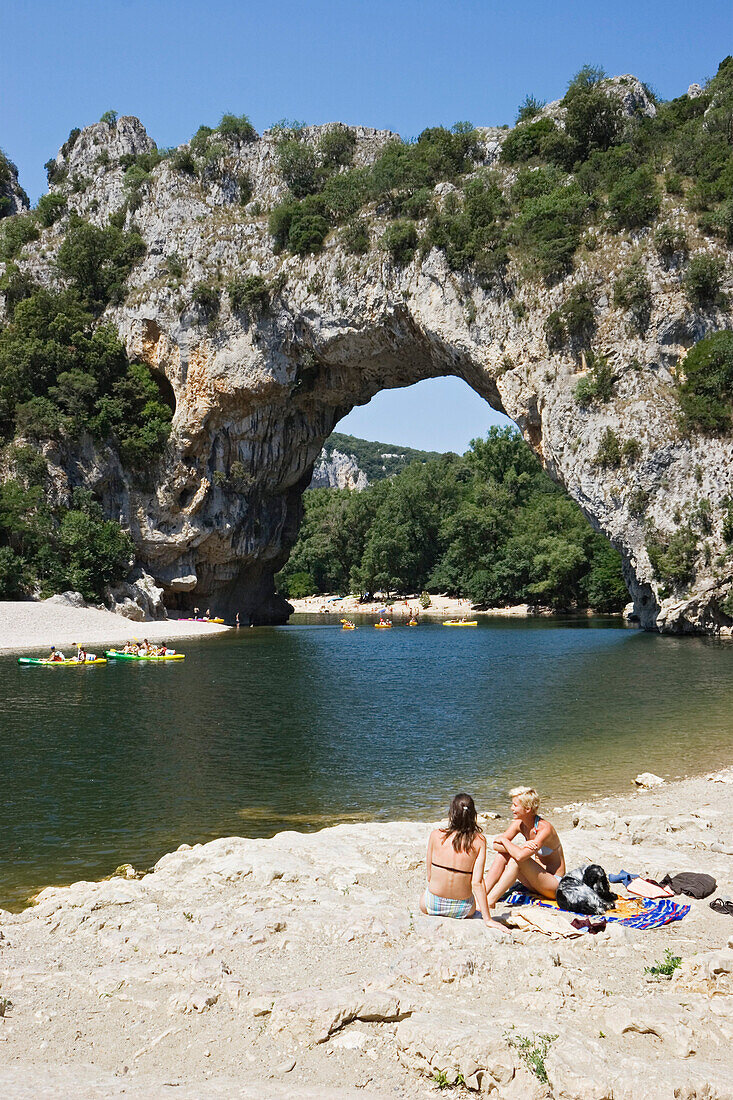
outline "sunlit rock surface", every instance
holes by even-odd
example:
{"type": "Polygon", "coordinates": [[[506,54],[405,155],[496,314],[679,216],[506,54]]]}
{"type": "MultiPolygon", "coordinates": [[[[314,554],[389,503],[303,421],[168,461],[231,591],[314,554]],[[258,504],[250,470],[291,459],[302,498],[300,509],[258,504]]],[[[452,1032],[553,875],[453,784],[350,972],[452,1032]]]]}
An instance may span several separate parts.
{"type": "MultiPolygon", "coordinates": [[[[109,514],[130,526],[141,566],[163,590],[168,605],[239,611],[259,622],[285,620],[289,606],[274,593],[273,574],[284,564],[297,532],[304,493],[326,437],[345,414],[383,389],[442,375],[460,376],[495,408],[511,417],[550,475],[564,487],[622,555],[624,570],[640,625],[675,632],[729,630],[730,618],[720,609],[733,581],[733,561],[723,554],[723,500],[733,492],[731,439],[681,435],[675,389],[688,348],[704,334],[730,326],[730,315],[719,308],[694,313],[682,292],[680,269],[660,262],[647,230],[634,236],[597,231],[597,248],[579,252],[574,273],[550,289],[539,281],[524,282],[510,264],[507,293],[490,292],[450,270],[438,249],[399,268],[378,245],[387,220],[377,208],[366,210],[372,247],[364,257],[349,255],[333,232],[317,256],[276,255],[266,221],[271,207],[288,193],[277,168],[276,132],[249,142],[222,138],[219,158],[198,179],[164,161],[153,170],[126,222],[144,237],[148,254],[131,276],[126,303],[108,310],[133,356],[141,357],[168,382],[175,401],[173,432],[165,457],[144,487],[132,483],[110,456],[89,454],[84,462],[49,453],[61,480],[69,475],[95,488],[109,514]],[[549,353],[543,323],[580,281],[595,289],[597,333],[593,346],[608,357],[616,377],[613,400],[583,409],[573,396],[585,364],[569,352],[549,353]],[[646,547],[650,524],[669,535],[704,497],[710,504],[710,531],[700,540],[693,584],[670,593],[655,580],[646,547]],[[193,302],[194,286],[261,273],[273,290],[269,311],[237,313],[225,288],[216,321],[193,302]],[[645,337],[629,335],[626,315],[611,305],[613,281],[638,253],[651,283],[654,303],[645,337]],[[635,440],[634,459],[610,467],[596,461],[601,439],[610,427],[622,443],[635,440]],[[252,197],[240,204],[242,178],[250,182],[252,197]],[[182,266],[182,276],[171,275],[170,257],[182,266]]],[[[154,145],[137,118],[87,126],[56,167],[88,182],[82,191],[60,183],[70,207],[101,226],[127,199],[119,156],[149,151],[154,145]]],[[[63,221],[25,250],[21,264],[42,281],[53,281],[53,253],[62,239],[63,221]]],[[[619,77],[613,83],[628,113],[654,113],[654,106],[635,77],[619,77]]],[[[367,165],[395,135],[357,126],[354,164],[367,165]]],[[[507,130],[483,128],[479,167],[495,165],[507,130]]],[[[680,207],[669,212],[685,225],[695,251],[719,251],[719,245],[699,235],[691,215],[680,207]]],[[[307,127],[302,139],[313,144],[327,127],[307,127]]],[[[440,205],[453,186],[441,182],[434,191],[440,205]]],[[[564,108],[552,103],[543,112],[561,120],[564,108]]],[[[513,171],[501,169],[508,187],[513,171]]]]}

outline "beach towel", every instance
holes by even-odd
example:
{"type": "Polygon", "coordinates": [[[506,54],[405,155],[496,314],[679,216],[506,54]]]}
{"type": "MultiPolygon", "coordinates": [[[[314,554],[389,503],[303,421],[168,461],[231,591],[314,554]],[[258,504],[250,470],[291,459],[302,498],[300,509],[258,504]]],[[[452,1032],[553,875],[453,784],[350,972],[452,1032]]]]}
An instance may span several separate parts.
{"type": "MultiPolygon", "coordinates": [[[[609,909],[604,915],[606,921],[644,930],[659,927],[683,919],[690,911],[690,907],[665,899],[656,900],[619,898],[613,909],[609,909]]],[[[535,905],[547,908],[553,908],[573,918],[578,915],[559,908],[557,902],[539,898],[527,892],[514,890],[503,900],[510,905],[535,905]]]]}

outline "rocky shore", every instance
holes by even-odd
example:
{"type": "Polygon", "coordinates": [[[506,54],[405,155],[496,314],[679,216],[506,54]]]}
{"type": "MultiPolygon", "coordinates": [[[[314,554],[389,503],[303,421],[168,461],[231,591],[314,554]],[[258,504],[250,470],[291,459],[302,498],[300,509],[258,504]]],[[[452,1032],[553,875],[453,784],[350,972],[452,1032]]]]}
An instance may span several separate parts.
{"type": "Polygon", "coordinates": [[[384,600],[375,600],[362,604],[357,596],[338,597],[331,595],[315,595],[298,599],[288,598],[296,614],[312,614],[325,613],[343,615],[377,615],[387,606],[389,617],[397,620],[408,619],[417,611],[420,619],[441,619],[449,617],[462,617],[473,618],[497,616],[519,617],[552,614],[550,609],[533,607],[525,604],[477,610],[470,599],[436,595],[431,596],[431,604],[426,608],[421,607],[419,593],[384,604],[384,600]]]}
{"type": "Polygon", "coordinates": [[[42,601],[0,601],[0,653],[30,651],[49,649],[51,645],[71,647],[78,641],[89,648],[116,644],[145,637],[152,642],[171,641],[187,638],[207,636],[231,629],[225,625],[205,622],[170,619],[139,622],[109,611],[85,606],[77,607],[64,602],[61,596],[42,601]]]}
{"type": "MultiPolygon", "coordinates": [[[[401,1097],[486,1095],[507,1100],[695,1100],[733,1097],[733,919],[696,900],[684,921],[646,932],[609,924],[605,932],[568,939],[519,927],[506,934],[487,931],[480,920],[462,922],[423,917],[418,908],[428,823],[395,822],[341,825],[311,834],[284,832],[267,841],[228,837],[167,854],[142,878],[129,868],[106,881],[45,889],[23,914],[0,913],[0,1086],[5,1094],[16,1098],[133,1096],[311,1098],[401,1097]],[[682,962],[668,981],[646,973],[668,950],[682,962]]],[[[696,869],[716,876],[719,896],[733,894],[733,768],[717,774],[553,812],[571,865],[591,861],[652,875],[696,869]]],[[[520,909],[498,908],[511,922],[520,909]]],[[[488,816],[487,833],[503,827],[488,816]]]]}

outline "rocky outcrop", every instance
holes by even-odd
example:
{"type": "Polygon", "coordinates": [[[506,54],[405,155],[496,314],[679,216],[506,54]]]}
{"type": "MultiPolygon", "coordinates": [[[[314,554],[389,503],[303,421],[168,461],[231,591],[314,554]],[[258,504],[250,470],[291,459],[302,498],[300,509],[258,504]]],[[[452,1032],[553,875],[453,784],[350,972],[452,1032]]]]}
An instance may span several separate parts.
{"type": "Polygon", "coordinates": [[[18,174],[16,165],[7,158],[0,149],[0,219],[24,212],[30,207],[28,197],[18,181],[18,174]]]}
{"type": "MultiPolygon", "coordinates": [[[[288,192],[277,165],[277,132],[252,140],[221,136],[199,177],[164,159],[138,187],[125,219],[143,235],[148,254],[132,274],[127,301],[109,310],[132,355],[142,357],[171,386],[176,408],[170,445],[149,489],[101,476],[108,492],[108,510],[130,528],[142,566],[173,604],[238,610],[256,621],[283,621],[289,606],[274,593],[272,576],[285,562],[301,519],[301,499],[326,438],[345,413],[383,389],[442,375],[460,376],[494,408],[511,417],[550,475],[567,489],[589,519],[619,550],[640,625],[674,632],[727,629],[732,621],[722,607],[733,583],[733,562],[724,552],[723,528],[726,498],[733,493],[733,453],[730,439],[681,435],[675,393],[688,348],[704,334],[730,326],[730,314],[721,306],[692,310],[683,292],[679,265],[662,263],[647,230],[624,235],[598,230],[592,248],[578,252],[574,273],[550,288],[510,265],[502,292],[484,290],[471,277],[453,272],[438,249],[398,267],[378,244],[387,221],[379,207],[367,211],[371,249],[361,257],[345,252],[339,234],[330,234],[320,255],[301,257],[274,252],[267,211],[288,192]],[[544,323],[580,282],[591,288],[595,312],[595,348],[607,356],[615,381],[612,401],[581,406],[574,395],[586,363],[569,350],[549,352],[544,323]],[[705,500],[707,533],[697,543],[694,583],[665,589],[653,570],[647,547],[651,528],[670,535],[705,500]],[[630,335],[627,316],[612,304],[611,285],[637,257],[653,289],[650,321],[644,335],[630,335]],[[270,288],[269,308],[242,310],[226,289],[230,279],[261,274],[270,288]],[[220,308],[215,318],[196,302],[193,287],[203,282],[220,288],[220,308]],[[620,462],[602,462],[599,448],[609,429],[626,449],[620,462]]],[[[153,144],[137,119],[123,118],[85,128],[55,163],[70,208],[101,225],[131,197],[118,157],[152,150],[153,144]]],[[[23,253],[22,264],[44,281],[53,277],[49,262],[64,230],[61,221],[23,253]]],[[[619,77],[612,84],[628,114],[653,114],[654,104],[634,77],[619,77]]],[[[395,134],[356,127],[355,164],[368,164],[395,134]]],[[[695,251],[719,252],[672,196],[665,196],[665,215],[685,225],[695,251]]],[[[477,168],[495,165],[507,130],[482,128],[477,168]]],[[[312,146],[329,127],[307,127],[300,140],[312,146]]],[[[439,206],[453,190],[451,183],[434,188],[439,206]]],[[[562,122],[563,107],[552,103],[544,111],[562,122]]],[[[507,189],[514,179],[511,169],[497,169],[507,189]]]]}
{"type": "Polygon", "coordinates": [[[345,454],[335,449],[329,455],[324,448],[314,466],[309,488],[329,488],[362,490],[368,486],[367,476],[359,467],[354,455],[345,454]]]}

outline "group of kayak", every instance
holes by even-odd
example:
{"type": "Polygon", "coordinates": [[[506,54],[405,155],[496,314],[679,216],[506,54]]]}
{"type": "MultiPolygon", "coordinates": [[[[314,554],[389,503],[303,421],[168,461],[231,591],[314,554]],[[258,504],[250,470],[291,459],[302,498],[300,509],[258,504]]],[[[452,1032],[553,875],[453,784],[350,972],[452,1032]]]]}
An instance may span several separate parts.
{"type": "MultiPolygon", "coordinates": [[[[469,627],[474,627],[478,625],[477,620],[468,620],[463,618],[454,620],[445,620],[442,625],[446,626],[469,627]]],[[[392,629],[393,623],[389,619],[379,618],[381,619],[373,624],[375,629],[392,629]]],[[[346,619],[342,619],[341,622],[343,630],[352,630],[357,629],[356,625],[353,621],[346,619]]],[[[412,628],[418,625],[418,619],[412,619],[406,624],[412,628]]]]}
{"type": "Polygon", "coordinates": [[[158,661],[163,660],[182,660],[186,656],[166,647],[164,642],[157,645],[149,643],[146,638],[142,643],[132,642],[128,643],[120,650],[113,649],[105,650],[103,658],[87,651],[83,646],[76,644],[76,655],[67,658],[63,652],[51,645],[49,656],[40,658],[26,657],[17,658],[20,664],[35,665],[72,666],[76,667],[105,664],[109,659],[120,660],[158,661]]]}

